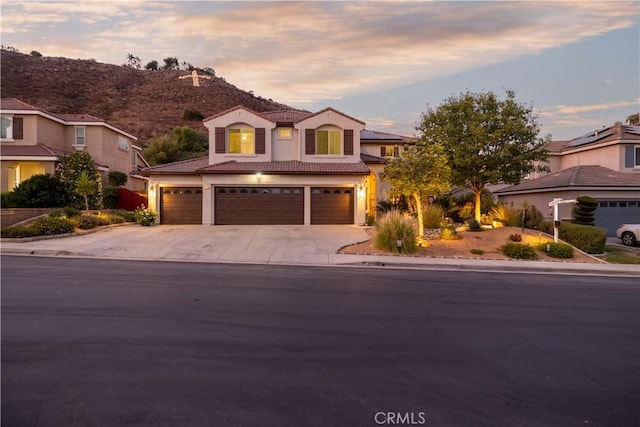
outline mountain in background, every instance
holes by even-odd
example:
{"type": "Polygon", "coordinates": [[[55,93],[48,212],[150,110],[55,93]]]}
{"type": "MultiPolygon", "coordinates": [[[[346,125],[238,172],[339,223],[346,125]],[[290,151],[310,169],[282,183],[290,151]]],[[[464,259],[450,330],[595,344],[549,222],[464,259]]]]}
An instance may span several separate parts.
{"type": "Polygon", "coordinates": [[[155,134],[169,133],[177,126],[189,126],[200,132],[207,132],[200,119],[186,121],[182,118],[185,111],[196,112],[208,117],[241,104],[257,112],[274,111],[293,108],[239,89],[222,78],[200,79],[200,87],[193,87],[191,78],[180,79],[179,77],[190,75],[190,70],[161,70],[157,71],[139,70],[131,67],[100,63],[93,60],[86,60],[26,55],[8,50],[1,50],[0,94],[4,98],[17,98],[42,110],[58,113],[86,113],[101,117],[113,125],[137,136],[142,143],[155,134]]]}

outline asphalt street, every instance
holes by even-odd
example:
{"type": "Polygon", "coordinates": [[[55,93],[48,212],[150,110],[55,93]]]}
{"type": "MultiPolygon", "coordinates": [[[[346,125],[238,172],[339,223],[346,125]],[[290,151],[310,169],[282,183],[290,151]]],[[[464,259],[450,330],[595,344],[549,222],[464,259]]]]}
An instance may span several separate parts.
{"type": "Polygon", "coordinates": [[[637,278],[504,273],[448,272],[402,269],[271,266],[1,256],[2,426],[365,426],[388,425],[473,426],[636,426],[640,424],[640,287],[637,278]]]}

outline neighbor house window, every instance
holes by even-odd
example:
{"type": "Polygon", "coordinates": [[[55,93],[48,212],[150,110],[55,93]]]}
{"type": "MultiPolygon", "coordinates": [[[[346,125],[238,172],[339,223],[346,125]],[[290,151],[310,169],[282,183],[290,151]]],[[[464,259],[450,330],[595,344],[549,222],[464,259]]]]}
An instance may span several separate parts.
{"type": "Polygon", "coordinates": [[[129,151],[130,147],[130,145],[129,141],[125,138],[121,136],[119,136],[118,143],[118,149],[119,149],[123,151],[129,151]]]}
{"type": "Polygon", "coordinates": [[[0,137],[3,139],[13,139],[13,118],[11,117],[6,116],[2,116],[0,120],[1,120],[1,135],[0,137]]]}
{"type": "Polygon", "coordinates": [[[292,128],[278,128],[278,139],[292,139],[293,137],[293,135],[292,128]]]}
{"type": "Polygon", "coordinates": [[[400,147],[381,147],[381,157],[399,157],[400,155],[400,147]]]}
{"type": "Polygon", "coordinates": [[[635,146],[634,148],[635,154],[635,158],[634,167],[640,167],[640,146],[635,146]]]}
{"type": "Polygon", "coordinates": [[[229,129],[229,153],[236,154],[255,154],[255,132],[253,128],[236,128],[234,129],[229,129]]]}
{"type": "Polygon", "coordinates": [[[338,130],[316,130],[316,154],[321,155],[341,155],[341,132],[338,130]]]}
{"type": "Polygon", "coordinates": [[[133,149],[131,153],[132,155],[131,159],[132,165],[133,167],[137,166],[137,152],[134,150],[133,149]]]}
{"type": "Polygon", "coordinates": [[[80,145],[84,146],[85,144],[85,128],[83,127],[76,127],[75,130],[75,145],[80,145]]]}

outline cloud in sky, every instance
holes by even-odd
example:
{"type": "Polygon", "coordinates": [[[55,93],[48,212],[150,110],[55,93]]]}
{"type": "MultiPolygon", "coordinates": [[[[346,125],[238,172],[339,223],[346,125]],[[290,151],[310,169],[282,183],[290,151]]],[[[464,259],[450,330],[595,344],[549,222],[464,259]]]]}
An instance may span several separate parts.
{"type": "Polygon", "coordinates": [[[240,87],[285,103],[300,105],[426,80],[540,52],[610,31],[635,25],[638,19],[636,3],[604,2],[373,2],[72,2],[10,2],[3,2],[2,25],[3,43],[27,51],[34,49],[46,55],[76,58],[93,58],[99,61],[119,64],[124,62],[127,53],[132,53],[146,62],[172,56],[200,67],[208,66],[240,87]]]}

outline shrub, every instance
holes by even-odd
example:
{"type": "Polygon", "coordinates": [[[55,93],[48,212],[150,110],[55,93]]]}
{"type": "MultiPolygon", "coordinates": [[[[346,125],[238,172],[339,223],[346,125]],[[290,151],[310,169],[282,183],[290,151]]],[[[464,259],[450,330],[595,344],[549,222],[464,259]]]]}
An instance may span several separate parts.
{"type": "Polygon", "coordinates": [[[441,240],[458,240],[462,238],[457,232],[454,226],[450,225],[445,227],[444,226],[441,230],[440,235],[441,240]]]}
{"type": "Polygon", "coordinates": [[[26,226],[22,225],[17,225],[13,226],[10,226],[0,229],[0,237],[5,238],[24,238],[31,237],[39,235],[39,232],[31,227],[26,226]]]}
{"type": "Polygon", "coordinates": [[[513,226],[517,224],[519,215],[518,211],[514,209],[508,205],[503,203],[499,203],[494,207],[490,210],[489,214],[492,219],[501,223],[507,226],[513,226]]]}
{"type": "Polygon", "coordinates": [[[535,249],[531,246],[526,244],[518,243],[506,243],[500,247],[500,251],[506,256],[510,258],[519,259],[527,259],[534,260],[538,259],[538,255],[535,249]]]}
{"type": "MultiPolygon", "coordinates": [[[[102,200],[101,195],[102,186],[100,180],[100,174],[94,161],[88,152],[77,151],[61,157],[59,162],[56,167],[56,177],[70,188],[75,189],[80,175],[84,172],[90,181],[94,182],[95,191],[91,194],[87,193],[87,199],[90,209],[100,208],[102,200]]],[[[86,208],[84,199],[81,194],[74,191],[70,193],[70,203],[63,203],[63,206],[69,204],[81,209],[86,208]]]]}
{"type": "Polygon", "coordinates": [[[540,224],[538,229],[541,231],[552,235],[554,232],[553,222],[549,221],[544,221],[541,223],[540,224]]]}
{"type": "Polygon", "coordinates": [[[581,196],[576,199],[577,203],[573,210],[574,216],[575,218],[573,222],[577,224],[592,226],[594,226],[595,222],[594,213],[598,205],[597,200],[591,197],[587,196],[581,196]]]}
{"type": "Polygon", "coordinates": [[[77,227],[84,230],[92,229],[97,227],[101,224],[100,223],[99,219],[95,216],[91,215],[84,215],[79,218],[77,223],[77,227]]]}
{"type": "Polygon", "coordinates": [[[117,188],[113,187],[108,187],[103,189],[102,198],[103,196],[103,206],[107,209],[116,209],[119,196],[117,188]]]}
{"type": "Polygon", "coordinates": [[[118,209],[118,210],[111,211],[111,214],[114,215],[118,216],[124,219],[124,221],[129,222],[136,222],[135,212],[127,211],[122,209],[118,209]]]}
{"type": "Polygon", "coordinates": [[[127,183],[128,177],[125,173],[117,171],[111,171],[108,175],[108,182],[110,186],[116,187],[123,186],[127,183]]]}
{"type": "Polygon", "coordinates": [[[3,208],[9,208],[16,207],[13,192],[9,191],[5,191],[1,193],[0,207],[3,208]]]}
{"type": "Polygon", "coordinates": [[[376,223],[375,230],[374,246],[379,249],[391,252],[400,253],[414,253],[417,249],[417,225],[415,219],[407,217],[396,211],[391,211],[380,217],[376,223]],[[398,247],[397,242],[402,241],[402,245],[398,247]]]}
{"type": "Polygon", "coordinates": [[[49,174],[36,174],[22,182],[13,190],[11,198],[13,202],[14,207],[27,208],[37,208],[58,207],[65,206],[69,200],[70,196],[69,188],[57,178],[49,174]]]}
{"type": "Polygon", "coordinates": [[[54,208],[56,209],[52,209],[48,214],[49,217],[66,217],[66,215],[63,209],[61,208],[54,208]]]}
{"type": "Polygon", "coordinates": [[[482,214],[481,217],[480,223],[483,225],[492,225],[493,219],[492,221],[492,217],[488,214],[482,214]]]}
{"type": "Polygon", "coordinates": [[[431,204],[426,206],[423,210],[423,225],[425,229],[437,229],[443,226],[445,219],[445,213],[444,209],[439,205],[431,204]]]}
{"type": "Polygon", "coordinates": [[[458,217],[463,220],[471,219],[474,215],[474,206],[472,202],[468,202],[463,205],[458,212],[458,217]]]}
{"type": "Polygon", "coordinates": [[[540,243],[537,247],[538,250],[545,252],[550,256],[554,258],[573,258],[573,247],[567,244],[561,243],[549,242],[547,243],[540,243]]]}
{"type": "Polygon", "coordinates": [[[50,235],[70,233],[73,232],[75,227],[73,222],[67,218],[59,217],[42,217],[44,218],[39,218],[32,223],[32,228],[37,231],[41,235],[50,235]]]}
{"type": "Polygon", "coordinates": [[[470,252],[475,255],[482,255],[486,252],[484,250],[480,249],[474,249],[476,248],[472,249],[471,248],[470,252]]]}
{"type": "Polygon", "coordinates": [[[480,223],[477,220],[473,219],[469,219],[466,223],[468,230],[473,232],[477,232],[482,231],[482,227],[480,223]]]}
{"type": "Polygon", "coordinates": [[[101,223],[100,225],[106,225],[124,223],[125,221],[123,217],[112,213],[99,213],[96,217],[98,218],[101,223]]]}
{"type": "Polygon", "coordinates": [[[135,212],[135,216],[137,223],[143,226],[149,226],[153,224],[156,218],[156,213],[148,209],[143,206],[139,206],[135,212]]]}
{"type": "Polygon", "coordinates": [[[63,210],[67,218],[71,218],[82,215],[81,214],[81,212],[79,209],[69,206],[67,206],[63,208],[63,210]]]}
{"type": "Polygon", "coordinates": [[[559,237],[566,242],[589,254],[599,254],[604,252],[606,241],[607,232],[606,229],[599,227],[562,222],[559,231],[559,237]]]}
{"type": "Polygon", "coordinates": [[[509,239],[514,242],[520,242],[522,241],[522,237],[521,234],[517,233],[516,233],[509,236],[509,239]]]}
{"type": "Polygon", "coordinates": [[[365,225],[368,226],[373,226],[375,222],[375,218],[373,215],[369,214],[368,213],[365,217],[365,225]]]}
{"type": "Polygon", "coordinates": [[[189,109],[183,111],[182,118],[184,120],[191,121],[202,120],[206,117],[200,112],[195,110],[187,110],[189,109]]]}

